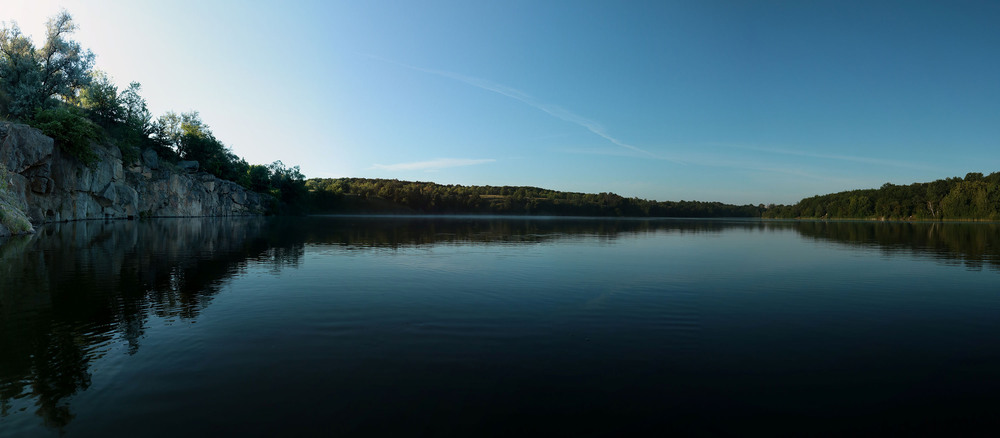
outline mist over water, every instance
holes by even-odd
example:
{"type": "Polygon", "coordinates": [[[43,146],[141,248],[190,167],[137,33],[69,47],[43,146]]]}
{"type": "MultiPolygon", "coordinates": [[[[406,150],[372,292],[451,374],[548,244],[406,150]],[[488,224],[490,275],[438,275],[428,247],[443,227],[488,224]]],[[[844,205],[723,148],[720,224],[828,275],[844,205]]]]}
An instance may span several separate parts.
{"type": "Polygon", "coordinates": [[[596,435],[652,429],[713,433],[771,432],[833,434],[861,430],[908,431],[992,423],[1000,387],[1000,299],[995,286],[1000,274],[1000,234],[996,224],[559,219],[476,217],[312,217],[304,218],[181,219],[53,224],[41,228],[37,235],[12,238],[0,244],[0,436],[247,435],[290,433],[308,434],[507,435],[523,432],[596,435]]]}

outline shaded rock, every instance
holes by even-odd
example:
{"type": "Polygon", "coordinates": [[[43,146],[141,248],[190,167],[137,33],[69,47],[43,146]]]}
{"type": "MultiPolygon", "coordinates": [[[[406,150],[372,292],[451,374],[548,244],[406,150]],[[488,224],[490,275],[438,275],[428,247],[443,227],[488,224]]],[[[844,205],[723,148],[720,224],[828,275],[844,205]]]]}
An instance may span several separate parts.
{"type": "MultiPolygon", "coordinates": [[[[106,201],[107,206],[116,203],[118,199],[117,193],[116,186],[110,183],[105,190],[101,192],[99,200],[103,200],[106,201]]],[[[104,204],[104,202],[101,203],[104,204]]]]}
{"type": "Polygon", "coordinates": [[[152,149],[146,149],[142,154],[141,158],[142,164],[152,170],[156,170],[159,169],[159,159],[157,153],[152,149]]]}
{"type": "Polygon", "coordinates": [[[199,169],[199,161],[179,161],[177,166],[180,170],[188,172],[197,172],[199,169]]]}
{"type": "Polygon", "coordinates": [[[47,177],[42,176],[38,176],[30,179],[30,185],[31,189],[34,193],[43,194],[49,193],[51,190],[51,186],[52,180],[47,177]]]}
{"type": "Polygon", "coordinates": [[[9,172],[21,174],[32,167],[44,165],[51,156],[54,150],[54,140],[46,136],[39,130],[26,125],[6,122],[0,122],[0,162],[9,172]]]}
{"type": "Polygon", "coordinates": [[[0,197],[0,237],[5,237],[20,234],[34,233],[34,229],[27,216],[16,206],[0,197]]]}
{"type": "Polygon", "coordinates": [[[0,237],[6,237],[11,235],[33,233],[34,229],[28,218],[24,212],[24,205],[12,191],[12,184],[7,171],[0,167],[0,186],[0,237]]]}
{"type": "Polygon", "coordinates": [[[131,218],[141,216],[159,217],[180,216],[227,216],[263,214],[271,203],[270,197],[251,192],[234,183],[204,172],[197,173],[198,161],[179,162],[182,173],[171,171],[160,165],[158,155],[151,148],[143,152],[140,162],[124,168],[120,151],[116,148],[92,144],[92,150],[100,157],[96,165],[88,167],[62,155],[51,139],[36,129],[8,122],[0,122],[0,162],[10,169],[9,196],[12,202],[25,206],[23,210],[32,223],[41,223],[88,219],[131,218]]]}

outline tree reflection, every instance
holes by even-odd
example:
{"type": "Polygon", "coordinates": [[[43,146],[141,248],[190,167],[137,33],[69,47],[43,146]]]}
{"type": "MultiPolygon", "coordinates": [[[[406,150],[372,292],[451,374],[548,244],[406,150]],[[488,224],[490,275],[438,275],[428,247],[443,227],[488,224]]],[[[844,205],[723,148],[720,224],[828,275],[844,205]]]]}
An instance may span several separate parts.
{"type": "Polygon", "coordinates": [[[946,264],[965,266],[967,269],[980,270],[985,266],[993,270],[1000,270],[1000,224],[992,223],[892,222],[839,222],[806,221],[796,223],[796,230],[809,237],[846,244],[879,248],[887,257],[906,253],[923,257],[929,257],[946,264]]]}
{"type": "Polygon", "coordinates": [[[0,416],[11,415],[12,400],[29,399],[38,407],[35,411],[49,427],[62,428],[74,417],[65,399],[90,385],[90,362],[106,353],[107,345],[117,338],[123,340],[128,354],[137,353],[150,316],[194,320],[228,279],[255,263],[279,267],[296,265],[304,252],[301,242],[270,242],[263,237],[268,222],[260,218],[227,219],[168,219],[152,221],[77,222],[44,226],[38,235],[13,238],[0,247],[0,352],[0,416]]]}
{"type": "Polygon", "coordinates": [[[107,352],[109,343],[122,342],[128,355],[137,353],[151,317],[194,320],[228,280],[251,266],[264,267],[274,272],[300,265],[306,244],[327,244],[363,248],[459,243],[531,244],[583,236],[612,240],[620,236],[654,232],[719,233],[731,226],[757,227],[759,222],[616,220],[457,217],[437,218],[311,217],[307,218],[164,219],[149,221],[75,222],[43,226],[38,235],[11,238],[0,246],[0,352],[0,415],[9,416],[13,400],[31,399],[44,423],[57,429],[65,426],[74,418],[66,399],[91,385],[90,363],[107,352]]]}
{"type": "Polygon", "coordinates": [[[316,216],[297,220],[295,226],[279,227],[297,235],[293,237],[308,244],[329,244],[353,247],[383,247],[394,248],[423,245],[457,243],[468,244],[473,243],[532,244],[570,238],[589,237],[612,240],[620,237],[659,232],[684,233],[720,233],[731,227],[754,228],[765,226],[760,220],[731,220],[625,219],[512,217],[492,216],[326,216],[316,216]]]}
{"type": "Polygon", "coordinates": [[[751,220],[555,219],[495,217],[308,217],[300,218],[163,219],[148,221],[80,222],[43,226],[38,235],[10,238],[0,248],[0,416],[15,415],[17,406],[29,401],[44,424],[59,429],[73,420],[68,398],[90,386],[92,362],[120,344],[127,354],[136,354],[152,318],[195,320],[231,278],[252,268],[275,272],[301,265],[307,246],[334,246],[353,249],[398,248],[435,244],[534,245],[582,238],[613,242],[617,239],[655,233],[718,234],[735,230],[762,232],[794,230],[807,237],[851,245],[875,247],[889,255],[910,253],[973,269],[989,267],[1000,271],[1000,225],[984,224],[833,222],[791,222],[751,220]]]}

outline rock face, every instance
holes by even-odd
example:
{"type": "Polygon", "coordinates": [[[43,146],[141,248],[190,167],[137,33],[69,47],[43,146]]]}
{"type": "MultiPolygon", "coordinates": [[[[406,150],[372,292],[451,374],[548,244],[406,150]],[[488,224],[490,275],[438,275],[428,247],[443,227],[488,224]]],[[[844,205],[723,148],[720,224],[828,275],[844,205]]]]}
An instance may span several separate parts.
{"type": "MultiPolygon", "coordinates": [[[[6,188],[5,181],[0,181],[0,238],[6,237],[15,234],[28,234],[34,232],[33,226],[25,215],[21,206],[16,204],[10,200],[9,192],[6,188]]],[[[5,177],[0,174],[0,178],[5,177]]]]}
{"type": "Polygon", "coordinates": [[[136,163],[124,163],[117,147],[92,146],[100,159],[94,167],[83,165],[71,157],[62,155],[52,139],[27,125],[0,122],[0,163],[10,171],[10,193],[19,204],[27,207],[25,212],[32,223],[40,223],[92,219],[119,219],[140,217],[217,216],[263,215],[272,199],[247,190],[235,183],[221,179],[204,172],[186,172],[159,160],[154,151],[146,149],[136,163]]]}

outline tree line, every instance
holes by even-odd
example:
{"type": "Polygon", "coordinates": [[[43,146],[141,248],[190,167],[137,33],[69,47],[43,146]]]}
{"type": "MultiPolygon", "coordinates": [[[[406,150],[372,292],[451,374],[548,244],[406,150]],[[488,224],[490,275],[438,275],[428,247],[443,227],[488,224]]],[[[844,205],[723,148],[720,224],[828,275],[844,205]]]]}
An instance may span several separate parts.
{"type": "Polygon", "coordinates": [[[287,167],[280,160],[269,165],[249,164],[218,139],[196,111],[177,113],[170,111],[154,119],[141,95],[141,83],[135,82],[121,90],[106,73],[94,69],[94,54],[69,38],[77,28],[70,14],[64,11],[46,22],[46,42],[37,49],[31,39],[22,33],[16,23],[0,27],[0,118],[22,122],[38,128],[53,139],[60,150],[86,165],[95,165],[98,157],[92,150],[93,142],[119,148],[125,163],[138,162],[142,150],[153,149],[165,163],[176,164],[180,161],[198,161],[200,169],[223,179],[231,180],[250,190],[270,194],[288,204],[300,203],[305,193],[305,179],[297,167],[287,167]]]}
{"type": "Polygon", "coordinates": [[[712,202],[686,201],[657,201],[625,197],[612,193],[590,194],[558,191],[526,186],[478,186],[446,185],[429,182],[413,182],[390,179],[343,178],[329,179],[312,178],[306,181],[312,211],[318,213],[364,212],[369,213],[482,214],[554,215],[563,216],[662,217],[760,217],[762,206],[745,205],[741,206],[712,202]]]}
{"type": "Polygon", "coordinates": [[[954,177],[926,183],[915,183],[908,185],[896,185],[887,183],[877,189],[854,190],[806,198],[793,205],[772,206],[764,212],[763,217],[770,218],[832,218],[894,220],[1000,220],[1000,173],[995,172],[985,176],[981,173],[968,173],[964,178],[954,177]]]}

